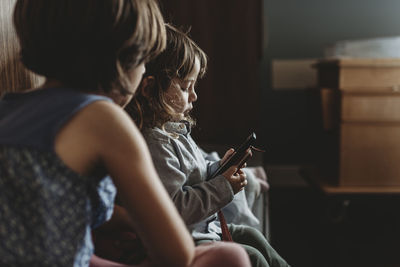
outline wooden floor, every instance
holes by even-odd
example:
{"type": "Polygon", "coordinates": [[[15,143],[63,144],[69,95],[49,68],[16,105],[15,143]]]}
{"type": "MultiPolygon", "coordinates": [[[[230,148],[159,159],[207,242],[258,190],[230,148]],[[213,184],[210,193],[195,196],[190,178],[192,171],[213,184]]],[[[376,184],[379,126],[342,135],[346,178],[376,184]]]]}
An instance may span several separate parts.
{"type": "Polygon", "coordinates": [[[372,196],[338,197],[327,197],[309,186],[293,187],[272,187],[270,194],[270,205],[271,243],[286,260],[294,267],[351,267],[400,267],[400,196],[372,196]]]}

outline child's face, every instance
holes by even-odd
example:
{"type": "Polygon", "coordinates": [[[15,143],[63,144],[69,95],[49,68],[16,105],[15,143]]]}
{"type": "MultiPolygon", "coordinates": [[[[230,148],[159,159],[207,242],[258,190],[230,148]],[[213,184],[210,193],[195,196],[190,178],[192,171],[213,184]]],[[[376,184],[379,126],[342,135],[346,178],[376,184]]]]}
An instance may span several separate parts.
{"type": "Polygon", "coordinates": [[[193,107],[192,103],[197,100],[197,95],[195,91],[195,87],[197,79],[200,69],[200,63],[197,57],[195,63],[193,69],[186,78],[182,79],[177,78],[172,80],[170,87],[167,89],[166,93],[167,99],[169,103],[176,113],[183,119],[190,111],[193,107]]]}

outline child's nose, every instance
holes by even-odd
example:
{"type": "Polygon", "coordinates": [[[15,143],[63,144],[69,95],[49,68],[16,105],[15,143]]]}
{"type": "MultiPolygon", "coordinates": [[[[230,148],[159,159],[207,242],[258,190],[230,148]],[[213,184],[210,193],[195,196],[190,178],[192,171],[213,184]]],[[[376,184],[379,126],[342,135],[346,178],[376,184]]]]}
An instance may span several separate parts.
{"type": "Polygon", "coordinates": [[[195,102],[197,99],[197,95],[194,89],[192,89],[190,93],[190,102],[195,102]]]}

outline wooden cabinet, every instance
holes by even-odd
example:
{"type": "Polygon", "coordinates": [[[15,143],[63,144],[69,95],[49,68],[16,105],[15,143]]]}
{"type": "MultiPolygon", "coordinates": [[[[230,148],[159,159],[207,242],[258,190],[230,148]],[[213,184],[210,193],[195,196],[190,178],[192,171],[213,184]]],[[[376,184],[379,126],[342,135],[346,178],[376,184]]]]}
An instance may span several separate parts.
{"type": "Polygon", "coordinates": [[[325,160],[331,160],[330,164],[326,161],[324,166],[331,166],[325,169],[334,172],[333,182],[340,186],[400,186],[400,180],[400,59],[340,59],[338,60],[321,60],[316,66],[318,70],[319,84],[321,88],[321,98],[325,131],[335,136],[337,143],[335,149],[325,151],[334,157],[325,156],[325,160]]]}

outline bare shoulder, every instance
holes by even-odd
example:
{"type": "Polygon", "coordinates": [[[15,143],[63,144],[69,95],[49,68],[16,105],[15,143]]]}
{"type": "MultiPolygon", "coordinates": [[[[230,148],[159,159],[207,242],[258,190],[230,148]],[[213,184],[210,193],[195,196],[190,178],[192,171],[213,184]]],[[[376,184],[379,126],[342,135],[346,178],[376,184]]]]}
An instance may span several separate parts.
{"type": "Polygon", "coordinates": [[[112,102],[106,101],[96,101],[84,108],[79,116],[83,123],[88,123],[93,126],[99,126],[97,127],[106,126],[109,124],[117,124],[119,123],[126,124],[128,119],[129,123],[133,123],[132,122],[123,109],[119,106],[112,102]]]}
{"type": "Polygon", "coordinates": [[[119,106],[113,103],[105,101],[98,101],[89,106],[81,116],[83,126],[98,143],[101,151],[104,147],[107,151],[112,150],[118,150],[123,151],[130,148],[134,148],[138,146],[144,146],[144,140],[141,133],[127,113],[119,106]]]}
{"type": "Polygon", "coordinates": [[[144,149],[145,143],[139,131],[133,122],[123,109],[114,103],[106,101],[96,101],[79,111],[58,133],[55,142],[55,148],[57,153],[64,162],[73,169],[81,173],[86,173],[90,171],[97,162],[104,162],[105,158],[109,158],[121,153],[129,154],[133,158],[137,155],[136,151],[144,149]]]}
{"type": "Polygon", "coordinates": [[[95,136],[102,138],[109,138],[113,137],[113,139],[120,139],[124,137],[119,134],[126,134],[124,135],[141,134],[131,119],[123,109],[119,106],[111,102],[105,101],[96,101],[85,108],[79,116],[78,120],[81,127],[95,136]],[[120,137],[118,138],[114,135],[116,135],[120,137]]]}

